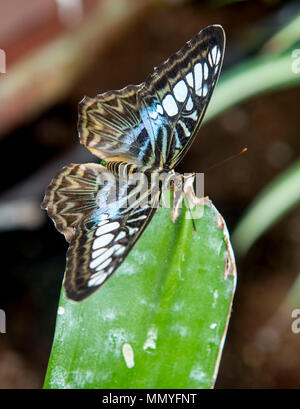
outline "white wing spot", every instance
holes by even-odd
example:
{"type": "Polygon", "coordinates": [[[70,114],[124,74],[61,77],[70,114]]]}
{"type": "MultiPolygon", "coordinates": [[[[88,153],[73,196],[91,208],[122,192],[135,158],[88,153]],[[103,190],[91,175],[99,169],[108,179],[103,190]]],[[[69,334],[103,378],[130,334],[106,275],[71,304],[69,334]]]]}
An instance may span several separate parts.
{"type": "Polygon", "coordinates": [[[157,111],[151,111],[149,114],[150,117],[155,120],[157,119],[158,115],[157,111]]]}
{"type": "Polygon", "coordinates": [[[114,269],[114,266],[113,266],[109,268],[106,273],[108,275],[110,275],[114,269]]]}
{"type": "Polygon", "coordinates": [[[98,274],[94,274],[90,279],[88,283],[88,286],[95,286],[99,285],[103,283],[107,277],[107,274],[103,273],[96,273],[98,274]]]}
{"type": "Polygon", "coordinates": [[[197,110],[195,110],[190,113],[191,114],[186,115],[187,118],[191,118],[192,120],[197,121],[198,117],[197,110]]]}
{"type": "Polygon", "coordinates": [[[126,365],[129,369],[134,367],[135,363],[134,362],[134,352],[132,347],[129,343],[125,343],[122,347],[122,352],[126,365]]]}
{"type": "Polygon", "coordinates": [[[127,227],[129,231],[130,236],[131,235],[135,233],[139,228],[137,227],[131,227],[128,225],[127,227]]]}
{"type": "Polygon", "coordinates": [[[180,124],[182,128],[185,135],[185,137],[189,137],[191,134],[191,133],[187,127],[186,126],[184,122],[182,121],[177,122],[180,124]]]}
{"type": "Polygon", "coordinates": [[[164,98],[162,102],[163,107],[168,115],[171,116],[175,116],[178,112],[178,107],[176,102],[172,95],[168,94],[164,97],[164,98]]]}
{"type": "Polygon", "coordinates": [[[117,256],[121,255],[124,251],[126,247],[124,246],[120,246],[116,251],[115,249],[115,254],[113,255],[117,256]]]}
{"type": "Polygon", "coordinates": [[[106,234],[97,238],[94,242],[92,247],[94,250],[105,246],[110,243],[114,236],[113,234],[106,234]]]}
{"type": "Polygon", "coordinates": [[[186,79],[190,87],[193,88],[194,86],[194,81],[192,72],[190,72],[186,75],[186,79]]]}
{"type": "Polygon", "coordinates": [[[201,95],[202,93],[203,75],[202,68],[202,64],[200,63],[196,63],[194,67],[195,83],[195,91],[197,95],[201,95]]]}
{"type": "Polygon", "coordinates": [[[207,94],[208,90],[208,88],[206,84],[203,86],[203,94],[202,94],[204,98],[207,94]]]}
{"type": "Polygon", "coordinates": [[[214,64],[212,58],[211,52],[209,52],[208,55],[208,61],[211,66],[211,68],[214,64]]]}
{"type": "Polygon", "coordinates": [[[98,224],[99,227],[107,223],[108,223],[109,220],[105,219],[106,220],[101,220],[98,224]]]}
{"type": "Polygon", "coordinates": [[[217,51],[215,63],[218,64],[220,60],[221,56],[221,52],[219,48],[218,49],[217,51]]]}
{"type": "Polygon", "coordinates": [[[111,247],[101,255],[92,261],[89,266],[92,270],[104,261],[113,254],[115,248],[111,247]]]}
{"type": "Polygon", "coordinates": [[[211,52],[212,56],[212,58],[215,64],[218,62],[216,60],[218,48],[217,45],[215,45],[211,52]]]}
{"type": "Polygon", "coordinates": [[[96,271],[100,271],[102,270],[109,265],[112,260],[112,258],[110,258],[108,259],[101,264],[97,266],[99,267],[96,268],[96,271]]]}
{"type": "Polygon", "coordinates": [[[204,79],[207,80],[208,76],[208,66],[206,62],[205,62],[203,66],[204,75],[204,79]]]}
{"type": "Polygon", "coordinates": [[[97,250],[92,252],[92,257],[93,259],[97,257],[107,250],[107,248],[101,248],[97,250]]]}
{"type": "Polygon", "coordinates": [[[146,218],[148,216],[144,214],[141,215],[136,218],[132,219],[130,219],[130,222],[135,222],[146,218]]]}
{"type": "Polygon", "coordinates": [[[163,115],[163,110],[161,105],[159,104],[158,103],[156,108],[158,113],[158,114],[163,115]]]}
{"type": "Polygon", "coordinates": [[[181,80],[173,87],[173,91],[176,99],[180,102],[184,102],[188,94],[188,89],[185,82],[182,80],[181,80]]]}
{"type": "Polygon", "coordinates": [[[99,227],[96,232],[96,236],[98,236],[109,232],[116,229],[120,226],[120,223],[116,222],[111,222],[113,223],[107,223],[104,225],[99,227]]]}
{"type": "Polygon", "coordinates": [[[115,241],[117,241],[124,238],[126,235],[124,231],[121,231],[115,239],[115,241]]]}
{"type": "Polygon", "coordinates": [[[186,110],[188,111],[192,110],[194,105],[192,100],[191,96],[190,96],[187,102],[186,106],[186,110]]]}

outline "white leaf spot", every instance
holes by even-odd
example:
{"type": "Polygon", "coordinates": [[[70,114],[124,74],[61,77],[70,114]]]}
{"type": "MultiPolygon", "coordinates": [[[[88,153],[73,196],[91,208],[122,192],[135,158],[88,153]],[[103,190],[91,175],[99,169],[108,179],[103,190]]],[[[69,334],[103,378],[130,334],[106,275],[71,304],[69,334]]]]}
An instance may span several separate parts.
{"type": "Polygon", "coordinates": [[[129,369],[134,367],[135,363],[134,362],[134,352],[132,347],[129,343],[125,343],[122,347],[122,351],[123,355],[126,365],[129,369]]]}

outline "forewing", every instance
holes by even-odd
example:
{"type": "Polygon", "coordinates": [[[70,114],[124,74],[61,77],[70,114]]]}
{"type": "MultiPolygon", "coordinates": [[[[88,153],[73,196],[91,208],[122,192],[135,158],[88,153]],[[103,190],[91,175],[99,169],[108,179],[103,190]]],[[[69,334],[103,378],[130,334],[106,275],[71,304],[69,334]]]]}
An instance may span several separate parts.
{"type": "Polygon", "coordinates": [[[147,200],[135,200],[133,190],[136,186],[125,181],[116,177],[99,165],[91,164],[78,165],[74,164],[66,167],[61,170],[48,187],[42,207],[47,209],[49,215],[53,220],[58,230],[64,234],[69,243],[64,283],[67,296],[73,300],[79,301],[90,295],[107,280],[123,261],[153,216],[159,200],[160,192],[156,191],[154,195],[148,192],[153,201],[147,200]],[[128,197],[133,197],[132,201],[128,204],[128,197]]]}
{"type": "Polygon", "coordinates": [[[85,97],[79,104],[79,132],[81,142],[97,156],[104,159],[115,160],[121,160],[142,165],[155,166],[159,168],[173,168],[183,156],[196,134],[204,115],[219,75],[223,59],[225,40],[224,32],[221,26],[213,25],[201,31],[183,46],[180,50],[159,66],[155,68],[153,73],[142,84],[135,86],[129,86],[117,91],[111,91],[98,95],[94,98],[85,97]]]}
{"type": "Polygon", "coordinates": [[[141,87],[131,85],[116,91],[111,91],[98,95],[94,98],[85,97],[79,104],[79,115],[78,128],[81,143],[87,147],[91,152],[102,159],[117,161],[123,160],[132,163],[143,164],[139,159],[139,153],[142,146],[148,142],[144,139],[148,136],[142,131],[141,124],[140,106],[138,100],[138,91],[141,87]]]}
{"type": "MultiPolygon", "coordinates": [[[[165,168],[173,169],[176,164],[180,161],[196,135],[204,116],[222,67],[225,43],[225,34],[223,28],[217,24],[208,27],[201,31],[184,45],[181,49],[161,65],[155,69],[153,74],[146,80],[143,88],[140,92],[145,106],[149,106],[152,100],[152,106],[157,115],[157,123],[165,119],[162,127],[158,126],[157,131],[159,147],[163,154],[165,168]]],[[[155,116],[152,112],[149,116],[155,116]]]]}

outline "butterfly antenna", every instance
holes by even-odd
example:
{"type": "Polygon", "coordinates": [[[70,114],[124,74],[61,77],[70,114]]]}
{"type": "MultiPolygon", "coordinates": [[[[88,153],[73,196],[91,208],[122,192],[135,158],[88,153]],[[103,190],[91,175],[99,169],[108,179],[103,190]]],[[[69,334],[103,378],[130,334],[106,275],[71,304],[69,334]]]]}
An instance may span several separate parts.
{"type": "Polygon", "coordinates": [[[247,151],[247,147],[244,147],[239,153],[232,155],[229,157],[207,168],[202,171],[204,172],[208,172],[206,171],[211,170],[224,164],[235,158],[239,157],[239,156],[247,151]]]}
{"type": "MultiPolygon", "coordinates": [[[[210,166],[210,167],[205,169],[204,172],[208,172],[207,171],[217,167],[224,164],[229,161],[236,158],[247,151],[247,149],[245,146],[239,153],[232,155],[229,157],[219,162],[214,165],[210,166]]],[[[195,233],[198,234],[193,216],[191,210],[189,203],[190,202],[187,202],[188,208],[189,211],[191,216],[193,227],[195,233]]]]}

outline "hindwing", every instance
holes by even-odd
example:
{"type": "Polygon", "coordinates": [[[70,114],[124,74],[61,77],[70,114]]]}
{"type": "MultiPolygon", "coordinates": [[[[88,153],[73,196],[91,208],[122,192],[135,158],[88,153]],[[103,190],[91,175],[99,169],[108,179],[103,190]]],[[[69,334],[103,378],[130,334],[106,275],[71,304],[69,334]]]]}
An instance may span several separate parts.
{"type": "Polygon", "coordinates": [[[47,210],[49,215],[53,220],[58,230],[64,234],[69,244],[68,248],[64,283],[67,296],[73,300],[80,301],[92,293],[107,280],[123,261],[151,219],[158,205],[160,194],[159,190],[145,191],[144,198],[140,195],[136,185],[113,175],[100,165],[92,164],[73,164],[63,168],[52,181],[47,190],[41,207],[47,210]]]}

